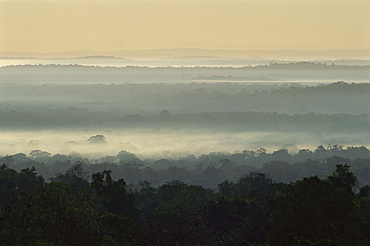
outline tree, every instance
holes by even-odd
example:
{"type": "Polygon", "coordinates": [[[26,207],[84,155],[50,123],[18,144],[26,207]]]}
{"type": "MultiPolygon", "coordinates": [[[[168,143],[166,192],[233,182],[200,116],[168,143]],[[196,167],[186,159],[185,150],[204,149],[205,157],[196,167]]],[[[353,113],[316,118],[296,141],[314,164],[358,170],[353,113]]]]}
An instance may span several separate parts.
{"type": "Polygon", "coordinates": [[[25,192],[34,192],[36,188],[41,187],[43,186],[45,181],[43,177],[41,175],[37,175],[35,167],[30,168],[22,169],[19,174],[19,181],[18,188],[21,189],[25,190],[25,192]]]}
{"type": "Polygon", "coordinates": [[[18,220],[13,223],[13,228],[16,232],[13,238],[11,245],[36,245],[40,244],[51,245],[99,245],[99,226],[97,223],[97,214],[94,207],[93,198],[89,193],[81,189],[73,187],[69,184],[57,182],[52,182],[40,188],[29,201],[29,205],[23,207],[20,211],[18,220]]]}
{"type": "Polygon", "coordinates": [[[134,154],[123,150],[121,151],[117,154],[117,156],[121,163],[135,162],[139,163],[141,162],[140,159],[134,154]]]}
{"type": "Polygon", "coordinates": [[[239,179],[236,183],[225,181],[219,184],[218,187],[220,197],[203,206],[203,215],[205,212],[207,224],[221,237],[231,241],[227,242],[230,244],[238,242],[242,245],[245,244],[247,245],[264,241],[265,239],[268,226],[269,215],[271,211],[270,201],[273,197],[275,188],[272,180],[268,178],[263,173],[252,172],[239,179]]]}
{"type": "Polygon", "coordinates": [[[362,232],[359,236],[363,238],[363,245],[370,245],[370,230],[369,232],[370,224],[370,185],[365,185],[367,186],[361,187],[361,188],[358,195],[358,209],[356,212],[356,217],[358,218],[360,229],[359,231],[362,232]]]}
{"type": "Polygon", "coordinates": [[[142,182],[142,187],[140,191],[136,193],[136,204],[139,210],[141,217],[144,221],[148,221],[151,245],[203,245],[201,243],[205,237],[204,227],[199,222],[198,210],[202,204],[209,201],[213,196],[213,192],[200,186],[193,185],[189,185],[178,180],[165,183],[157,188],[152,187],[147,182],[142,182]]]}
{"type": "Polygon", "coordinates": [[[154,245],[149,242],[147,237],[138,225],[134,220],[123,215],[113,214],[109,213],[107,214],[103,214],[98,216],[97,222],[100,226],[99,234],[103,236],[103,243],[100,245],[113,246],[127,246],[154,245]]]}
{"type": "Polygon", "coordinates": [[[74,187],[83,189],[91,193],[92,193],[93,190],[88,181],[87,178],[86,172],[83,171],[82,163],[80,162],[76,162],[78,163],[74,165],[67,170],[64,174],[58,173],[57,172],[56,177],[52,178],[50,178],[51,181],[56,182],[66,183],[71,185],[74,187]]]}
{"type": "Polygon", "coordinates": [[[4,215],[8,209],[18,185],[19,181],[19,175],[15,170],[11,169],[5,164],[4,164],[0,166],[0,208],[1,218],[4,219],[4,215]]]}
{"type": "Polygon", "coordinates": [[[354,245],[358,239],[357,234],[358,230],[357,226],[358,222],[355,217],[356,206],[352,189],[356,183],[356,177],[349,170],[349,166],[345,165],[337,165],[336,171],[325,179],[314,176],[298,181],[287,186],[286,190],[276,196],[273,214],[271,221],[270,244],[275,245],[289,245],[302,243],[304,241],[308,244],[320,245],[325,241],[329,242],[333,245],[354,245]]]}
{"type": "Polygon", "coordinates": [[[248,228],[245,226],[248,222],[248,216],[251,207],[247,199],[240,197],[236,197],[228,198],[221,196],[202,205],[199,212],[204,223],[211,232],[209,236],[212,239],[210,245],[248,245],[245,239],[248,233],[248,228]]]}
{"type": "Polygon", "coordinates": [[[50,153],[45,151],[39,150],[32,150],[29,154],[30,157],[34,159],[46,159],[50,157],[51,155],[50,153]]]}
{"type": "Polygon", "coordinates": [[[91,185],[95,190],[97,195],[100,199],[104,206],[107,212],[117,214],[122,214],[128,217],[135,217],[135,210],[133,205],[134,199],[134,195],[128,192],[126,182],[122,179],[114,181],[110,175],[111,171],[104,170],[103,172],[94,173],[92,176],[92,180],[91,185]]]}
{"type": "Polygon", "coordinates": [[[87,141],[91,144],[106,144],[106,139],[105,141],[106,137],[103,135],[94,135],[96,136],[91,136],[87,141]]]}
{"type": "Polygon", "coordinates": [[[336,164],[336,168],[335,172],[327,178],[330,183],[334,186],[338,188],[346,190],[351,196],[354,195],[353,190],[356,187],[357,183],[357,177],[348,169],[351,168],[347,165],[338,164],[337,166],[336,164]]]}

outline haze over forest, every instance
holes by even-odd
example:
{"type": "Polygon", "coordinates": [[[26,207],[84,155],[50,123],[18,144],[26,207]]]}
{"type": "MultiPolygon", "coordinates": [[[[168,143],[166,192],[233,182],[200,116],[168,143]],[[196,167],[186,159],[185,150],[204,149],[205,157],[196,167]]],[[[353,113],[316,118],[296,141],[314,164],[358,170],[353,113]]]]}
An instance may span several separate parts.
{"type": "Polygon", "coordinates": [[[210,0],[152,1],[139,0],[73,1],[60,1],[29,0],[0,1],[0,106],[2,139],[0,155],[13,155],[19,152],[29,154],[33,149],[58,154],[80,153],[90,158],[100,158],[106,155],[115,155],[123,150],[136,154],[141,158],[156,158],[206,154],[210,152],[266,148],[272,151],[288,146],[296,146],[292,149],[315,148],[321,144],[360,145],[368,146],[369,102],[369,56],[368,15],[369,5],[367,0],[351,1],[311,1],[307,0],[287,1],[264,0],[260,1],[221,0],[216,3],[210,0]],[[88,139],[93,136],[103,136],[106,144],[97,146],[89,145],[88,139]]]}
{"type": "Polygon", "coordinates": [[[0,245],[60,245],[211,246],[242,245],[267,246],[296,245],[337,246],[370,245],[370,0],[29,0],[0,0],[0,245]]]}
{"type": "MultiPolygon", "coordinates": [[[[295,149],[314,148],[321,144],[361,145],[369,146],[369,83],[369,67],[364,60],[356,60],[360,65],[297,61],[271,62],[267,64],[235,67],[225,66],[110,66],[71,64],[13,64],[0,67],[1,97],[1,125],[5,141],[2,143],[3,155],[21,152],[27,153],[38,148],[55,154],[66,154],[77,152],[90,158],[100,158],[106,155],[115,155],[122,150],[132,152],[142,158],[183,157],[189,154],[198,155],[216,151],[234,152],[249,149],[269,148],[274,150],[287,146],[296,146],[295,149]],[[99,146],[89,145],[87,139],[95,135],[103,135],[106,139],[105,144],[99,146]]],[[[79,62],[89,60],[100,64],[117,58],[105,57],[89,57],[73,60],[79,62]]]]}

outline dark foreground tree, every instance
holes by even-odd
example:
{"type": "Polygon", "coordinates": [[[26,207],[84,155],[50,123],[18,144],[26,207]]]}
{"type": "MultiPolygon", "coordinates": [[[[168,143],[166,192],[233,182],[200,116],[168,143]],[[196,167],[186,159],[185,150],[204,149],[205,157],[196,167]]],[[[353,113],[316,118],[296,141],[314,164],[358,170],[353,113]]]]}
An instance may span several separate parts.
{"type": "Polygon", "coordinates": [[[336,171],[325,179],[321,179],[315,176],[304,179],[288,185],[286,191],[276,196],[275,204],[270,223],[269,243],[272,245],[354,245],[360,239],[358,233],[358,224],[355,217],[356,206],[352,189],[353,189],[356,183],[356,178],[347,165],[337,165],[336,171]]]}
{"type": "Polygon", "coordinates": [[[116,181],[112,179],[111,174],[110,176],[111,171],[104,170],[103,172],[99,172],[92,175],[92,180],[91,185],[94,189],[98,197],[104,206],[104,209],[106,209],[106,212],[116,214],[122,214],[129,217],[135,217],[135,211],[133,203],[134,201],[134,195],[128,192],[126,183],[122,178],[116,181]]]}
{"type": "Polygon", "coordinates": [[[36,173],[35,169],[24,169],[18,172],[3,165],[0,169],[0,245],[117,245],[139,246],[144,245],[164,246],[187,245],[205,246],[212,245],[252,245],[256,246],[277,245],[345,245],[370,245],[370,189],[368,185],[356,191],[357,179],[347,165],[337,165],[335,172],[325,178],[313,176],[288,184],[276,183],[261,173],[250,173],[236,182],[226,181],[220,183],[216,191],[178,181],[172,181],[158,187],[152,187],[148,181],[143,181],[138,185],[131,185],[131,190],[122,179],[116,181],[112,179],[110,170],[92,174],[92,183],[88,183],[81,165],[72,166],[65,174],[59,174],[49,183],[45,183],[43,178],[36,173]]]}

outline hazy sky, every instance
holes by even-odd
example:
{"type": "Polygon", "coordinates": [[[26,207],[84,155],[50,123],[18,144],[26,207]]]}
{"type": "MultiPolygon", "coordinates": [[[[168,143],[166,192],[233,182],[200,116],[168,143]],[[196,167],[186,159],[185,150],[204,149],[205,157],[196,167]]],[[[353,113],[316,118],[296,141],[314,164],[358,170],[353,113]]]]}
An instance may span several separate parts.
{"type": "Polygon", "coordinates": [[[123,50],[177,48],[237,49],[357,49],[370,48],[369,28],[370,24],[370,0],[0,0],[0,51],[18,51],[41,52],[76,50],[100,50],[104,51],[123,50]]]}

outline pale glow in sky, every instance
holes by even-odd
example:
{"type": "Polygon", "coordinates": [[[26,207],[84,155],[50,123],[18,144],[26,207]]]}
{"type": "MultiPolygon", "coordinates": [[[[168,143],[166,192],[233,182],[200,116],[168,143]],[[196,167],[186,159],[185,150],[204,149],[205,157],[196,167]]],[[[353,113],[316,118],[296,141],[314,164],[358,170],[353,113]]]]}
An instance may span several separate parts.
{"type": "Polygon", "coordinates": [[[370,24],[370,0],[177,0],[65,0],[0,0],[0,51],[45,52],[77,50],[98,50],[105,51],[178,48],[231,49],[262,49],[266,50],[281,49],[366,49],[370,48],[369,28],[370,24]]]}

